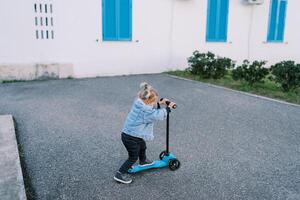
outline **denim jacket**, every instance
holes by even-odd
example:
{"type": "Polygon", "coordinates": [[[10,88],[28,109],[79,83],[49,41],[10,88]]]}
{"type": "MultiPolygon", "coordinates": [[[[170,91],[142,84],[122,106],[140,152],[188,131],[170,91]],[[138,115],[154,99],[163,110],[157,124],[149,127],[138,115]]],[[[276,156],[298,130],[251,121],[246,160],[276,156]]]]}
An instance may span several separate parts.
{"type": "Polygon", "coordinates": [[[159,120],[163,120],[167,117],[167,112],[165,108],[158,108],[158,109],[151,106],[147,105],[139,98],[137,98],[134,102],[132,107],[131,110],[127,116],[122,132],[135,137],[141,138],[145,140],[153,140],[154,136],[153,135],[153,125],[155,121],[159,120]]]}

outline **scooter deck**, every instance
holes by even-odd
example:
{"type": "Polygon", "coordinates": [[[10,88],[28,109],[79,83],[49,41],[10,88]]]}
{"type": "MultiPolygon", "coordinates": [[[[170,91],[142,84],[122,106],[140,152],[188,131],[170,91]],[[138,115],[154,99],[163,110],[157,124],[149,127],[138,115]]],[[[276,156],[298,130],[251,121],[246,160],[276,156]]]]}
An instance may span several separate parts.
{"type": "Polygon", "coordinates": [[[155,162],[151,165],[143,166],[137,165],[133,166],[134,167],[130,169],[129,168],[128,173],[135,173],[146,170],[154,168],[163,168],[168,166],[169,164],[169,160],[171,159],[175,159],[176,157],[172,154],[170,152],[168,156],[164,156],[162,160],[158,160],[154,161],[155,162]]]}

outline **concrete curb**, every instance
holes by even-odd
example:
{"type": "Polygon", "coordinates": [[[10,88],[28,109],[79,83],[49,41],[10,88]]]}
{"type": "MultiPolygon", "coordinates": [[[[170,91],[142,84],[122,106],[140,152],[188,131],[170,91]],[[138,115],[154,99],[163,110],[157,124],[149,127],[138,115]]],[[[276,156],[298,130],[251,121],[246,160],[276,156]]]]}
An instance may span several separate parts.
{"type": "Polygon", "coordinates": [[[27,200],[26,196],[20,160],[18,149],[15,132],[14,124],[12,115],[0,115],[0,200],[13,200],[11,199],[27,200]]]}
{"type": "Polygon", "coordinates": [[[291,106],[299,107],[300,109],[300,105],[283,101],[262,96],[250,93],[245,92],[232,89],[221,86],[211,84],[189,79],[168,74],[163,74],[170,77],[178,79],[192,82],[205,85],[212,87],[213,87],[230,91],[246,95],[253,97],[262,99],[272,101],[278,103],[285,104],[291,106]]]}

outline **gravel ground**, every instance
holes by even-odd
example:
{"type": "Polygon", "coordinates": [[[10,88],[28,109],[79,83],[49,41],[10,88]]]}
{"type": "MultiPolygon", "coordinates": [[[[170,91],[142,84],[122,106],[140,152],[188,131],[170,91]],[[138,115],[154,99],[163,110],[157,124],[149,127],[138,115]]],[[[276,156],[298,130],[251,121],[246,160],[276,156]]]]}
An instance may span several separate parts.
{"type": "MultiPolygon", "coordinates": [[[[0,84],[0,114],[12,114],[17,124],[19,143],[24,155],[23,164],[28,190],[28,197],[38,199],[215,199],[300,199],[300,108],[213,87],[199,83],[176,79],[162,74],[139,75],[85,79],[38,81],[21,83],[0,84]],[[114,182],[113,175],[128,155],[120,140],[120,133],[124,121],[138,90],[141,81],[147,81],[157,89],[162,97],[167,97],[179,104],[177,109],[172,112],[170,118],[170,148],[181,162],[181,168],[175,172],[167,169],[153,170],[134,175],[132,184],[124,185],[114,182]]],[[[155,126],[155,140],[148,143],[147,155],[151,159],[157,159],[159,154],[165,147],[165,122],[158,122],[155,126]]]]}

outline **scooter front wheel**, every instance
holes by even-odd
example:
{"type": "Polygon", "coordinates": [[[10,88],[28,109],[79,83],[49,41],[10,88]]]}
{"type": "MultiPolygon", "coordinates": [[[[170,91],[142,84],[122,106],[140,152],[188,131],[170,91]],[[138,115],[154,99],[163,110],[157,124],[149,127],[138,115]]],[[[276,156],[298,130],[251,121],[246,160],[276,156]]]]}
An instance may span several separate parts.
{"type": "Polygon", "coordinates": [[[162,158],[168,153],[166,151],[162,151],[159,155],[160,160],[164,159],[162,158]]]}
{"type": "Polygon", "coordinates": [[[172,171],[177,170],[180,166],[180,161],[176,159],[171,159],[169,162],[169,167],[172,171]]]}

